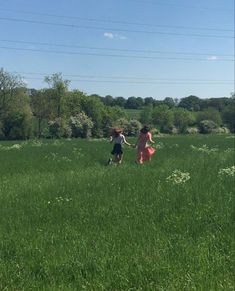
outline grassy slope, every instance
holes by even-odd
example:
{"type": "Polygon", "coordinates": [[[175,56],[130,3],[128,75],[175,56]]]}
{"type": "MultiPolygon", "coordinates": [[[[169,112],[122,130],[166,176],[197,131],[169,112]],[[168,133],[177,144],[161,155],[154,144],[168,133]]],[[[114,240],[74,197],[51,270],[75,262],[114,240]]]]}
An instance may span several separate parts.
{"type": "Polygon", "coordinates": [[[158,138],[164,148],[158,149],[151,163],[140,166],[133,163],[135,156],[135,149],[125,149],[124,163],[121,167],[105,166],[111,145],[103,141],[87,141],[83,140],[54,142],[44,142],[41,147],[34,147],[29,142],[20,150],[0,151],[0,243],[0,290],[29,290],[34,288],[49,290],[220,290],[234,290],[232,262],[232,235],[234,228],[232,219],[233,211],[233,193],[234,179],[227,177],[218,179],[218,169],[234,165],[234,151],[226,154],[224,149],[234,147],[234,139],[227,139],[221,136],[177,137],[158,138]],[[165,180],[176,168],[190,173],[191,179],[183,185],[173,186],[165,180]],[[220,152],[210,155],[194,152],[190,148],[191,143],[196,146],[206,144],[210,147],[218,146],[220,152]]]}

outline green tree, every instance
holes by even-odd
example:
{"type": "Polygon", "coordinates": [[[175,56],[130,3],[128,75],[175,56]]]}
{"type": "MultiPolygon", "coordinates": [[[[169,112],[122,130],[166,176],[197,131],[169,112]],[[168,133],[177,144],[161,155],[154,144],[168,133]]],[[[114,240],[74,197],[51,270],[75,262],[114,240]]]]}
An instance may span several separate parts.
{"type": "Polygon", "coordinates": [[[228,126],[232,133],[233,132],[234,134],[235,130],[235,99],[233,99],[233,103],[229,106],[225,107],[222,113],[223,122],[228,126]]]}
{"type": "Polygon", "coordinates": [[[211,120],[217,124],[218,126],[222,125],[222,121],[220,112],[217,110],[213,108],[208,108],[208,109],[198,112],[197,111],[196,117],[197,123],[199,123],[203,120],[211,120]]]}
{"type": "Polygon", "coordinates": [[[195,121],[195,115],[191,112],[183,108],[176,108],[173,110],[174,114],[174,125],[178,128],[181,133],[183,133],[185,132],[187,127],[193,125],[195,121]]]}
{"type": "Polygon", "coordinates": [[[86,94],[81,91],[77,90],[75,90],[66,94],[63,100],[63,115],[69,118],[70,116],[74,116],[78,114],[82,111],[82,104],[81,106],[82,100],[86,99],[86,94]]]}
{"type": "Polygon", "coordinates": [[[1,131],[3,136],[7,139],[27,138],[31,135],[32,121],[31,123],[32,113],[29,104],[29,97],[24,83],[19,75],[15,75],[7,72],[2,69],[0,71],[0,115],[1,131]]]}
{"type": "Polygon", "coordinates": [[[143,106],[143,99],[139,97],[135,98],[137,97],[131,96],[133,97],[129,97],[126,102],[125,108],[130,109],[138,109],[143,106]]]}
{"type": "Polygon", "coordinates": [[[104,105],[109,106],[114,106],[115,104],[114,98],[110,95],[106,95],[102,100],[104,104],[104,105]]]}
{"type": "Polygon", "coordinates": [[[156,107],[153,110],[152,119],[153,117],[153,124],[159,127],[162,132],[170,132],[173,126],[174,118],[174,114],[172,110],[171,111],[167,105],[160,105],[156,107]]]}
{"type": "Polygon", "coordinates": [[[61,73],[54,73],[56,74],[52,74],[52,76],[46,76],[44,79],[44,81],[48,84],[51,89],[51,97],[54,102],[54,107],[55,105],[56,110],[55,114],[57,118],[61,117],[62,115],[62,101],[68,91],[68,87],[70,82],[69,80],[64,80],[61,73]]]}
{"type": "Polygon", "coordinates": [[[149,106],[145,106],[143,110],[141,111],[140,116],[140,122],[143,124],[147,125],[152,124],[152,118],[153,110],[153,106],[151,105],[147,105],[149,106]]]}
{"type": "Polygon", "coordinates": [[[48,120],[50,117],[51,110],[50,109],[48,97],[45,90],[33,90],[31,95],[30,98],[30,103],[33,115],[34,115],[37,120],[37,136],[40,138],[42,134],[42,124],[44,120],[48,120]]]}
{"type": "Polygon", "coordinates": [[[163,101],[163,104],[165,104],[170,108],[171,108],[175,107],[176,103],[175,105],[175,100],[174,99],[170,97],[166,97],[163,101]]]}
{"type": "Polygon", "coordinates": [[[87,116],[91,118],[94,124],[93,128],[92,129],[92,135],[97,137],[101,137],[103,136],[102,121],[104,113],[105,106],[104,105],[98,98],[90,96],[86,96],[86,98],[83,98],[81,101],[81,110],[85,112],[87,116]]]}
{"type": "Polygon", "coordinates": [[[178,107],[181,107],[186,109],[190,111],[199,111],[201,107],[200,107],[201,105],[201,101],[199,97],[192,95],[189,96],[181,99],[178,105],[178,107]]]}
{"type": "Polygon", "coordinates": [[[0,119],[4,118],[4,116],[8,114],[14,108],[16,108],[19,103],[17,94],[18,95],[20,88],[25,88],[25,85],[20,76],[6,72],[2,67],[0,70],[0,119]]]}
{"type": "Polygon", "coordinates": [[[115,104],[116,106],[120,106],[120,107],[124,108],[126,103],[126,99],[123,97],[116,97],[115,100],[115,104]]]}

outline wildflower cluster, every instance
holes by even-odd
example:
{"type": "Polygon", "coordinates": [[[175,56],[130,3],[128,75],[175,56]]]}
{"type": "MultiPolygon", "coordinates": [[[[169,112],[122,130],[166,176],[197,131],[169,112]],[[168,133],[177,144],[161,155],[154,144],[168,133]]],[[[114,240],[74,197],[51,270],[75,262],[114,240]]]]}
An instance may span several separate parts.
{"type": "Polygon", "coordinates": [[[226,153],[230,153],[234,151],[234,148],[228,148],[223,151],[226,153]]]}
{"type": "Polygon", "coordinates": [[[41,147],[43,145],[42,141],[38,140],[33,140],[31,143],[32,146],[35,147],[41,147]]]}
{"type": "Polygon", "coordinates": [[[19,144],[15,144],[11,146],[4,146],[0,145],[0,150],[7,151],[16,149],[17,150],[18,150],[22,149],[23,146],[19,144]]]}
{"type": "Polygon", "coordinates": [[[81,150],[82,149],[78,148],[74,147],[72,152],[74,152],[72,153],[78,157],[83,157],[84,155],[81,150]]]}
{"type": "Polygon", "coordinates": [[[218,175],[220,177],[228,176],[230,177],[234,177],[235,175],[235,166],[231,166],[231,167],[224,168],[219,170],[218,175]]]}
{"type": "Polygon", "coordinates": [[[52,144],[54,146],[62,146],[63,144],[63,142],[58,140],[54,140],[52,144]]]}
{"type": "Polygon", "coordinates": [[[195,151],[203,153],[207,153],[208,154],[218,152],[218,148],[212,148],[210,149],[205,143],[202,147],[198,147],[198,148],[192,145],[190,146],[193,151],[195,151]]]}
{"type": "Polygon", "coordinates": [[[48,204],[57,203],[71,202],[72,200],[72,198],[64,197],[58,196],[60,197],[55,197],[55,200],[53,201],[49,201],[47,202],[48,204]]]}
{"type": "Polygon", "coordinates": [[[169,182],[173,183],[175,185],[183,184],[190,179],[190,174],[187,172],[182,172],[179,170],[174,170],[170,176],[166,178],[166,181],[169,182]]]}

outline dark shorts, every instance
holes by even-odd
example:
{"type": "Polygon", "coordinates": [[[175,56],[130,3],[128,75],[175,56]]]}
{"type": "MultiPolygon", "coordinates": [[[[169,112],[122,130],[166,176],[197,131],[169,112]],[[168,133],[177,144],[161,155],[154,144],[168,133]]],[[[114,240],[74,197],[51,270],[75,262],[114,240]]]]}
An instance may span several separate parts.
{"type": "Polygon", "coordinates": [[[114,144],[113,150],[112,150],[111,154],[114,155],[118,155],[123,154],[122,147],[122,145],[120,144],[114,144]]]}

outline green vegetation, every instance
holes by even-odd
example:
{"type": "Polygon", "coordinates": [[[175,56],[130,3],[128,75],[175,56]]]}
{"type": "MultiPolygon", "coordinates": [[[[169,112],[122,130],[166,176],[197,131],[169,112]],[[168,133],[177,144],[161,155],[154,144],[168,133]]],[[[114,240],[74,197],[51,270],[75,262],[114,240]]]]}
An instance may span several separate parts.
{"type": "Polygon", "coordinates": [[[235,96],[233,92],[230,98],[226,97],[217,98],[201,99],[196,96],[191,96],[185,97],[180,100],[167,97],[161,101],[150,97],[142,98],[133,96],[126,99],[122,97],[113,97],[109,95],[104,97],[94,94],[88,95],[78,90],[69,91],[69,85],[70,81],[63,78],[61,73],[55,73],[50,76],[46,76],[44,80],[48,87],[40,90],[33,89],[27,90],[26,86],[22,81],[21,76],[11,74],[0,68],[0,140],[10,140],[36,138],[43,138],[94,137],[99,138],[108,136],[111,129],[119,124],[125,124],[124,129],[128,128],[126,135],[135,135],[137,128],[146,125],[162,133],[174,134],[213,133],[224,133],[235,132],[235,96]]]}
{"type": "Polygon", "coordinates": [[[0,290],[151,290],[234,290],[234,255],[232,251],[234,244],[234,140],[234,135],[198,135],[196,136],[172,136],[155,138],[157,142],[157,149],[152,161],[141,166],[135,164],[135,149],[125,148],[124,163],[120,166],[105,166],[112,147],[106,140],[69,139],[17,142],[4,141],[0,143],[0,242],[0,290]]]}
{"type": "Polygon", "coordinates": [[[139,120],[141,115],[142,110],[140,109],[124,109],[124,111],[129,119],[135,119],[139,120]]]}

